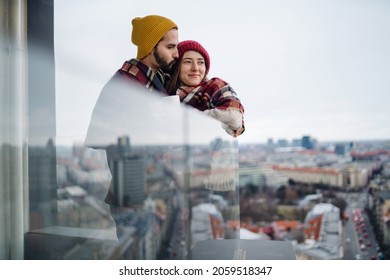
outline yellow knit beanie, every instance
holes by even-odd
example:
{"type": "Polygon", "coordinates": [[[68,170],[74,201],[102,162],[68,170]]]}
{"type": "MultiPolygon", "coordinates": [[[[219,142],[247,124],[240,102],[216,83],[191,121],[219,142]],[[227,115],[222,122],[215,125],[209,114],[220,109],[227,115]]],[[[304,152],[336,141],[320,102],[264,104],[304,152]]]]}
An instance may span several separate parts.
{"type": "Polygon", "coordinates": [[[150,15],[142,18],[137,17],[132,20],[133,31],[132,32],[132,41],[137,47],[137,59],[141,59],[148,55],[166,33],[173,28],[178,26],[171,20],[167,18],[157,15],[150,15]]]}

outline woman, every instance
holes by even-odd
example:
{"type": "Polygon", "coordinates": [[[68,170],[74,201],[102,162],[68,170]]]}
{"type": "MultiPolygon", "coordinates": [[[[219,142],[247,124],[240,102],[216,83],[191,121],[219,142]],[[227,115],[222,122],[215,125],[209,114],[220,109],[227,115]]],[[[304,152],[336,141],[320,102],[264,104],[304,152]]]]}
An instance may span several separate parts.
{"type": "Polygon", "coordinates": [[[170,95],[178,95],[181,102],[194,107],[221,121],[223,127],[231,136],[236,137],[244,132],[244,109],[235,92],[228,83],[221,79],[216,77],[210,79],[206,78],[210,68],[210,58],[208,53],[201,44],[192,40],[188,40],[179,43],[177,47],[179,53],[179,57],[172,71],[171,78],[166,87],[167,91],[170,95]]]}

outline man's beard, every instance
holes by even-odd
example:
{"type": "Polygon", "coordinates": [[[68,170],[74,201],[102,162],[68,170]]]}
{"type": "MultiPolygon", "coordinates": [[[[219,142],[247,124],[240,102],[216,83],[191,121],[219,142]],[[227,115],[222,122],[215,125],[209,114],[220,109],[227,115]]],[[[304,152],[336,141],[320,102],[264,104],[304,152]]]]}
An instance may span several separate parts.
{"type": "Polygon", "coordinates": [[[155,49],[154,47],[153,54],[154,56],[157,63],[158,63],[159,67],[162,71],[166,73],[170,73],[175,62],[175,60],[173,60],[170,62],[165,61],[159,54],[156,47],[155,49]]]}

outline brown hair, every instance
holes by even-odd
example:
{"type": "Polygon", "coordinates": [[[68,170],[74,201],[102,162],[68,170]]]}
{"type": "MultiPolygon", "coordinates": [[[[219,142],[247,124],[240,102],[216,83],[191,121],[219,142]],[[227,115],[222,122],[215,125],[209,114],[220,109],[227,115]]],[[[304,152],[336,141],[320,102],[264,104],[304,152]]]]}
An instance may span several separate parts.
{"type": "Polygon", "coordinates": [[[169,81],[168,81],[166,86],[166,90],[169,95],[176,95],[176,91],[180,86],[180,81],[179,77],[181,66],[182,57],[175,62],[175,63],[172,68],[172,72],[171,72],[169,81]]]}

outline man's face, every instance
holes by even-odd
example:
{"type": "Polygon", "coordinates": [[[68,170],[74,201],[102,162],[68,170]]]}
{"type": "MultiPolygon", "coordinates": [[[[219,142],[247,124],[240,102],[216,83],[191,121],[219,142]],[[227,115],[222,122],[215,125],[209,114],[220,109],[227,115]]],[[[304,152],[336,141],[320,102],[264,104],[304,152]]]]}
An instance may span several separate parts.
{"type": "Polygon", "coordinates": [[[165,72],[170,72],[171,69],[178,57],[178,52],[177,48],[178,42],[178,29],[172,29],[166,33],[166,34],[153,50],[153,55],[160,69],[165,72]]]}

